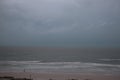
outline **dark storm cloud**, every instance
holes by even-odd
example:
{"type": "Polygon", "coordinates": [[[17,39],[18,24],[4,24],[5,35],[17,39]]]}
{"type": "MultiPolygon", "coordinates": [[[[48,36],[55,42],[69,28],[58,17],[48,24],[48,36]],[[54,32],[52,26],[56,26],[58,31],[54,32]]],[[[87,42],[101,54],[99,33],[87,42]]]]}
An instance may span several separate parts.
{"type": "Polygon", "coordinates": [[[118,0],[1,0],[0,3],[0,39],[1,37],[0,44],[3,45],[31,45],[46,46],[78,46],[102,46],[110,46],[108,45],[115,46],[119,46],[120,44],[120,36],[119,38],[120,32],[119,33],[120,27],[120,9],[119,11],[120,5],[119,7],[120,1],[118,0]]]}

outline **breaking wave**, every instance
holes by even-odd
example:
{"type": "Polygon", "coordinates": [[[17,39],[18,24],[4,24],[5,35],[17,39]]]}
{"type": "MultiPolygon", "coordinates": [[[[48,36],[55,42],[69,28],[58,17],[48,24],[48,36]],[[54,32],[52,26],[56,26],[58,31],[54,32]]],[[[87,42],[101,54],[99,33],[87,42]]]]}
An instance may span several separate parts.
{"type": "Polygon", "coordinates": [[[44,72],[55,72],[53,71],[58,72],[75,72],[80,73],[78,72],[82,73],[85,72],[89,73],[88,72],[92,73],[92,72],[107,73],[119,73],[120,75],[120,65],[109,64],[93,63],[76,62],[49,62],[33,61],[0,61],[0,71],[4,70],[5,71],[10,70],[14,71],[12,70],[19,70],[23,71],[21,70],[26,69],[27,71],[31,71],[44,72]]]}

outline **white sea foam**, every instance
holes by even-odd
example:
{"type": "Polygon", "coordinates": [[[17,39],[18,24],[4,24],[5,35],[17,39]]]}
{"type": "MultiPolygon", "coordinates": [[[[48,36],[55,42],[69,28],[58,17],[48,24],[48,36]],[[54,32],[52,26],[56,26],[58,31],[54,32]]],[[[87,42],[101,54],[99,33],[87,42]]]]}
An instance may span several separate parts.
{"type": "Polygon", "coordinates": [[[0,70],[10,69],[14,69],[12,70],[17,69],[21,70],[25,69],[33,71],[35,70],[40,71],[52,71],[50,72],[55,71],[59,71],[74,72],[105,72],[103,73],[107,72],[111,73],[115,72],[120,73],[120,65],[109,64],[93,63],[76,62],[49,62],[33,61],[0,61],[0,70]]]}
{"type": "Polygon", "coordinates": [[[30,64],[43,65],[69,65],[73,66],[76,65],[81,66],[79,65],[83,66],[81,65],[92,66],[107,66],[116,67],[114,66],[120,67],[120,65],[110,64],[94,63],[90,63],[89,61],[89,63],[85,62],[87,63],[81,62],[48,62],[34,61],[0,61],[0,64],[9,64],[7,63],[12,64],[30,64]]]}

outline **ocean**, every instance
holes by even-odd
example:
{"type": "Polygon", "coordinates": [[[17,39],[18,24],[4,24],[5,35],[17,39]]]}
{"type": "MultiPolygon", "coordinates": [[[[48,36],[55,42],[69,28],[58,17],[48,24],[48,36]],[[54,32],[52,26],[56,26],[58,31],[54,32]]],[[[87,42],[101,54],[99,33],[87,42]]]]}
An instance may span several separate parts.
{"type": "Polygon", "coordinates": [[[0,47],[0,72],[5,71],[17,71],[40,72],[45,72],[50,73],[54,72],[75,73],[92,73],[109,74],[120,74],[120,49],[116,48],[53,48],[29,47],[0,47]]]}

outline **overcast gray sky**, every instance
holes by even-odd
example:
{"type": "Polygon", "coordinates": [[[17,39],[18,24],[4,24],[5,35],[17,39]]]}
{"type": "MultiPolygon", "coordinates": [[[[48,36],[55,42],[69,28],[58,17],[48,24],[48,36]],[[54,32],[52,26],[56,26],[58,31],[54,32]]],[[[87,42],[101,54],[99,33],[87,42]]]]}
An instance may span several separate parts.
{"type": "Polygon", "coordinates": [[[120,47],[120,0],[0,0],[0,46],[34,46],[61,47],[109,47],[107,46],[116,47],[120,47]]]}

